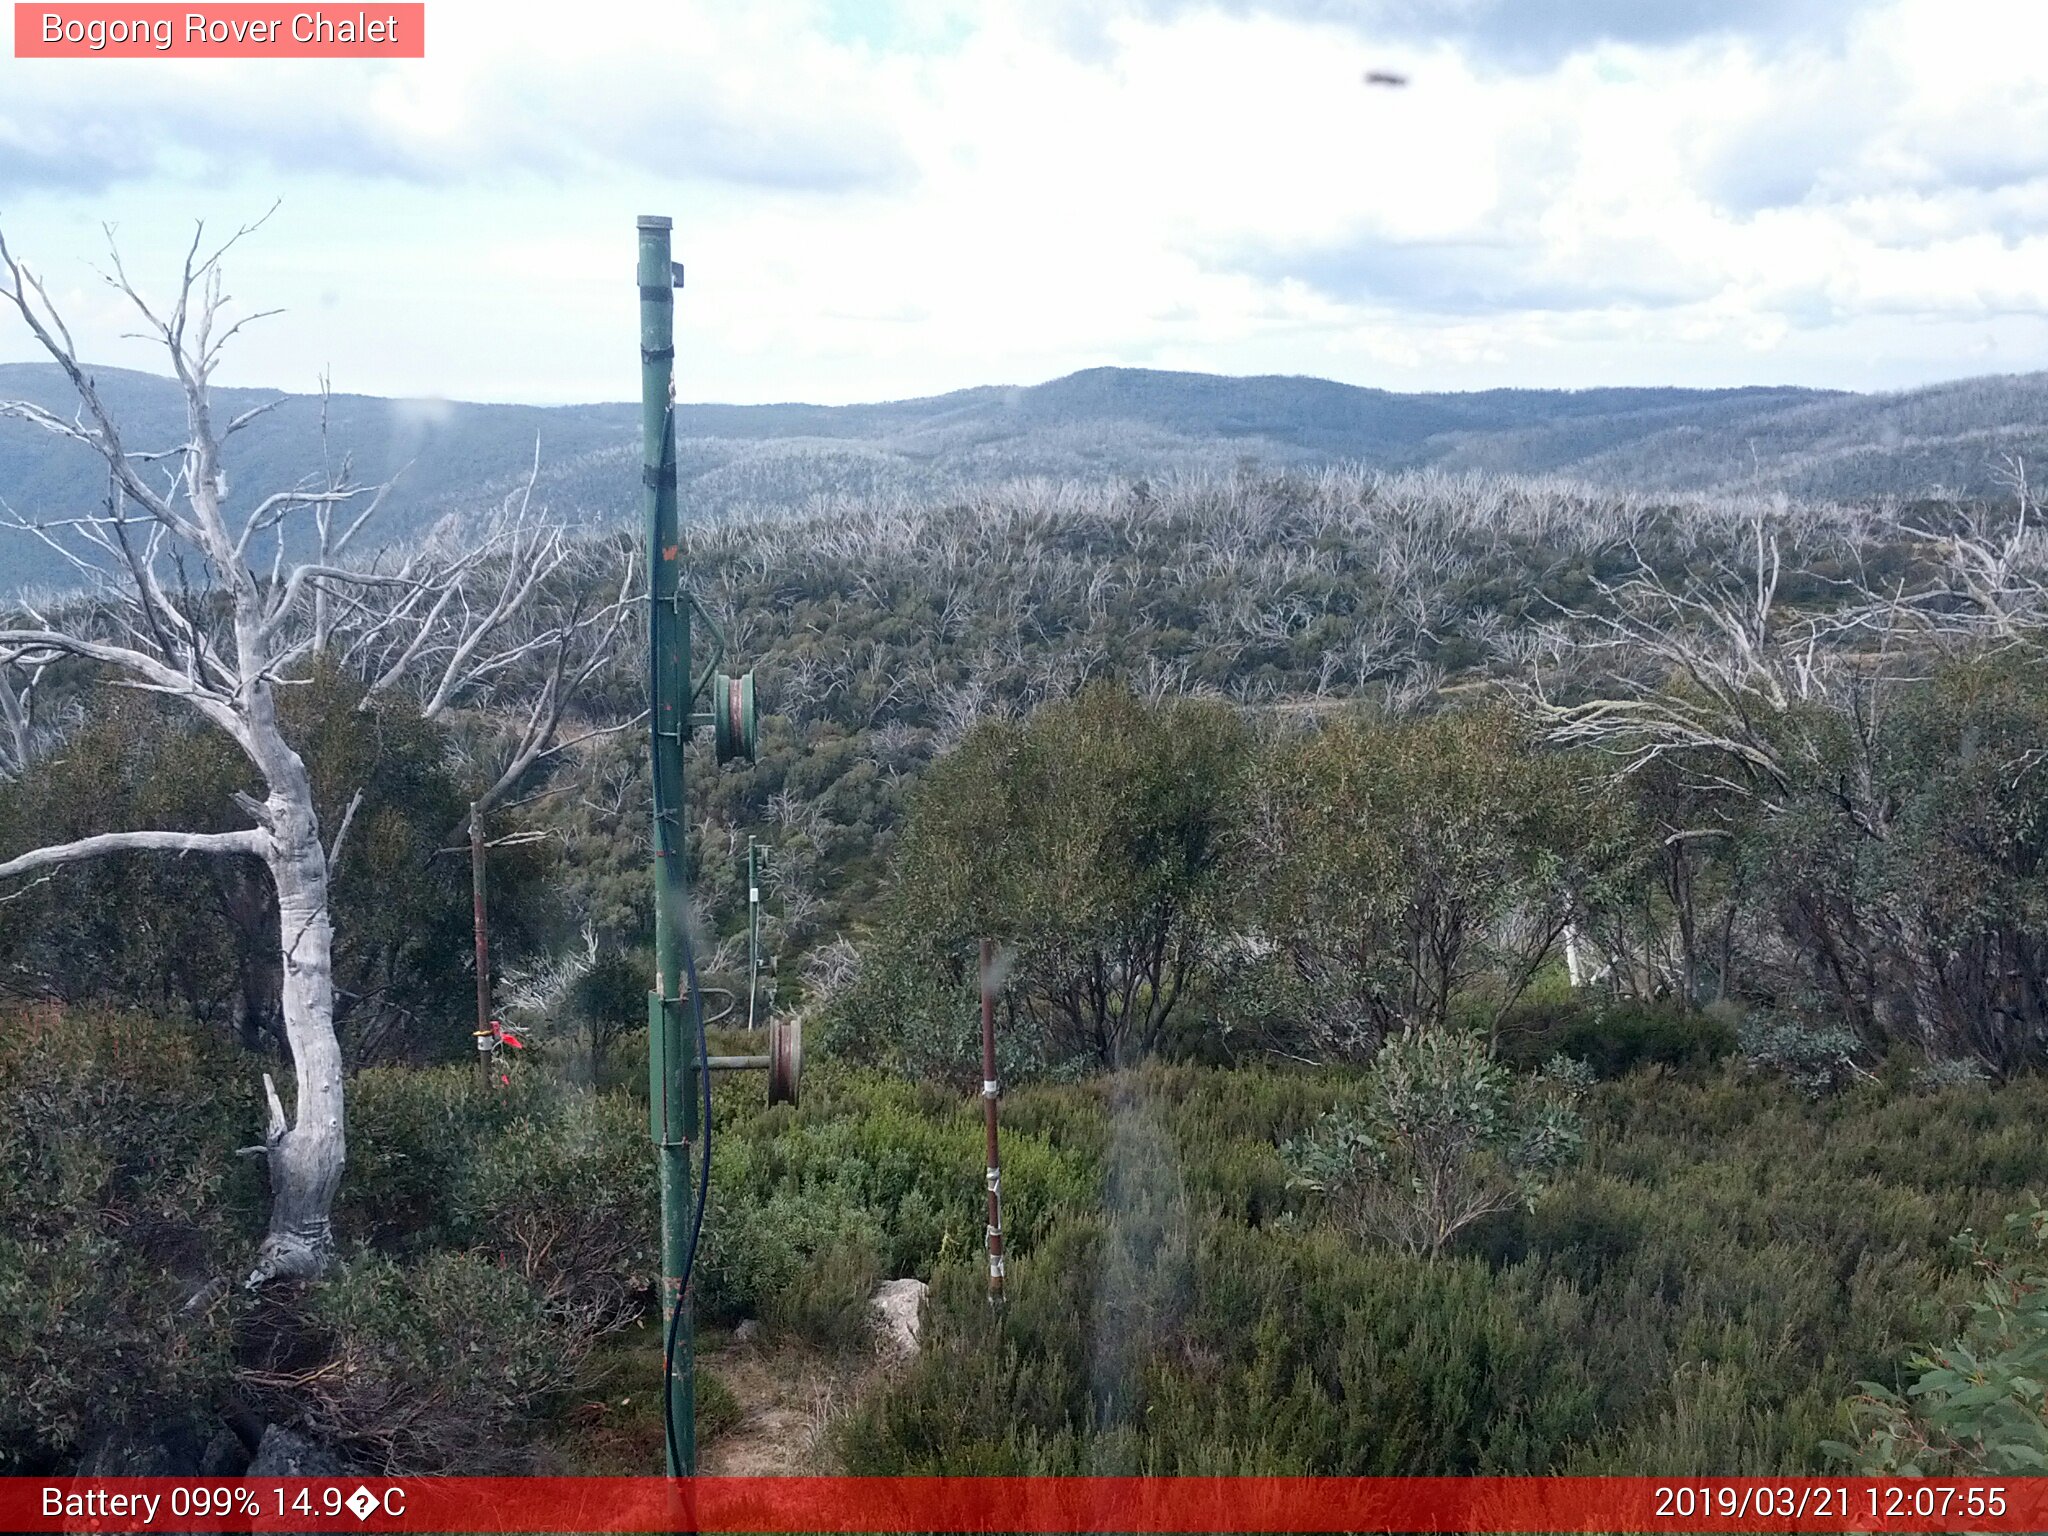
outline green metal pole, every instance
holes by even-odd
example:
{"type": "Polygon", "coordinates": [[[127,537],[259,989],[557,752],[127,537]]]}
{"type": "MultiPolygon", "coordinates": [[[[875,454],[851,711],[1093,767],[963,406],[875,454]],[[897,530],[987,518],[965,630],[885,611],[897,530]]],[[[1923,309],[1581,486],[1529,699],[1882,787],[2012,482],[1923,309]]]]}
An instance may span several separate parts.
{"type": "Polygon", "coordinates": [[[681,1286],[692,1210],[690,1150],[698,1129],[698,1087],[693,1034],[685,1029],[690,1004],[683,987],[683,919],[687,909],[684,752],[692,722],[688,588],[682,576],[673,409],[673,284],[670,218],[646,215],[638,219],[640,322],[643,395],[643,475],[650,601],[650,710],[653,780],[653,858],[657,975],[649,1009],[650,1127],[658,1152],[663,1263],[663,1338],[676,1308],[682,1313],[674,1365],[675,1422],[665,1450],[668,1476],[690,1475],[696,1471],[693,1339],[690,1299],[681,1286]]]}

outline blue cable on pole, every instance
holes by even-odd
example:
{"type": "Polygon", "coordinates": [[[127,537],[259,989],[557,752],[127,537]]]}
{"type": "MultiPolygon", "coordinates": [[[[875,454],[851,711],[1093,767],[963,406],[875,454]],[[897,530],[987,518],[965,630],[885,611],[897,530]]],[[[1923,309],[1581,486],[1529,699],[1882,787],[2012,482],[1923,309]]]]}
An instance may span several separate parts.
{"type": "Polygon", "coordinates": [[[702,1100],[700,1175],[698,1179],[690,1235],[666,1334],[664,1352],[663,1405],[664,1426],[669,1445],[677,1446],[673,1409],[675,1357],[687,1294],[697,1255],[707,1200],[711,1169],[712,1110],[708,1047],[699,980],[694,961],[694,944],[686,931],[683,936],[683,953],[688,982],[688,994],[694,1026],[702,1100]]]}

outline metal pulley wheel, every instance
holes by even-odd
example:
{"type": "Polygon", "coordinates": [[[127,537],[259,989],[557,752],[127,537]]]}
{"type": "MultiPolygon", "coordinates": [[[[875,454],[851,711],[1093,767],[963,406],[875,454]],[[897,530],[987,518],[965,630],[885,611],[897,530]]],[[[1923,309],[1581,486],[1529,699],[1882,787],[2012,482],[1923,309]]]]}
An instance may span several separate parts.
{"type": "Polygon", "coordinates": [[[768,1026],[768,1103],[772,1105],[784,1103],[797,1104],[802,1056],[802,1028],[800,1019],[772,1020],[768,1026]]]}
{"type": "Polygon", "coordinates": [[[756,756],[758,736],[754,675],[749,671],[738,676],[715,672],[712,682],[710,698],[716,760],[722,764],[739,758],[752,763],[756,756]]]}

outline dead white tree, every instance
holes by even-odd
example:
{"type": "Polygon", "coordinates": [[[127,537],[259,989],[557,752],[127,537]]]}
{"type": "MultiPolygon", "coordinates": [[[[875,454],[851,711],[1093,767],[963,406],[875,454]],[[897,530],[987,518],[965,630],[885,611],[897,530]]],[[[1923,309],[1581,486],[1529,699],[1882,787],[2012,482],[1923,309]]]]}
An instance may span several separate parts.
{"type": "Polygon", "coordinates": [[[1779,537],[1760,516],[1752,521],[1742,554],[1721,559],[1705,581],[1681,587],[1670,585],[1639,556],[1637,572],[1619,583],[1593,582],[1604,602],[1599,609],[1563,612],[1580,651],[1609,654],[1617,664],[1597,696],[1567,704],[1554,699],[1539,669],[1522,696],[1554,745],[1603,751],[1620,757],[1625,775],[1664,757],[1682,757],[1712,785],[1744,796],[1775,795],[1789,783],[1792,774],[1771,724],[1794,706],[1866,680],[1844,660],[1851,643],[1877,629],[1893,608],[1866,593],[1830,612],[1787,615],[1778,599],[1784,557],[1779,537]]]}
{"type": "MultiPolygon", "coordinates": [[[[600,674],[629,661],[636,637],[634,585],[639,567],[629,540],[574,539],[562,525],[535,515],[530,501],[539,462],[537,449],[532,473],[489,517],[464,521],[446,519],[430,533],[417,557],[434,577],[357,596],[332,623],[340,661],[367,682],[358,708],[367,711],[389,697],[411,697],[425,720],[445,722],[461,709],[489,710],[513,723],[481,770],[487,786],[475,799],[475,812],[493,811],[539,766],[585,743],[644,721],[644,712],[565,735],[564,727],[577,701],[600,674]]],[[[467,836],[467,816],[450,835],[467,836]]]]}
{"type": "Polygon", "coordinates": [[[1948,528],[1902,523],[1901,532],[1932,547],[1943,573],[1915,606],[1927,632],[1938,639],[1960,637],[1967,642],[2038,649],[2048,622],[2048,529],[2044,529],[2040,502],[2029,481],[2024,459],[2008,458],[2001,478],[2016,500],[2015,515],[2002,525],[1981,503],[1959,511],[1948,528]]]}
{"type": "Polygon", "coordinates": [[[225,344],[260,314],[229,320],[220,262],[251,225],[206,253],[202,225],[188,249],[171,306],[153,306],[130,281],[109,236],[109,284],[135,308],[147,339],[161,345],[185,401],[185,440],[161,451],[137,451],[123,438],[44,283],[0,240],[0,294],[70,383],[78,411],[68,418],[29,401],[0,401],[0,416],[24,421],[97,455],[110,490],[99,513],[24,526],[66,556],[87,593],[47,612],[21,605],[0,616],[0,678],[8,678],[4,719],[11,754],[26,757],[30,732],[20,700],[42,670],[64,657],[98,665],[116,684],[177,699],[232,740],[255,771],[264,793],[234,795],[252,825],[232,832],[126,829],[33,849],[0,861],[0,881],[107,854],[143,851],[259,859],[276,893],[282,1022],[296,1086],[291,1116],[266,1073],[266,1154],[273,1196],[268,1232],[246,1283],[319,1273],[333,1250],[329,1214],[346,1158],[342,1059],[336,1036],[330,887],[361,794],[323,838],[308,767],[280,724],[277,693],[330,644],[392,651],[369,681],[372,694],[430,675],[421,705],[430,713],[505,678],[517,663],[548,660],[520,742],[489,793],[496,798],[551,750],[573,689],[592,674],[583,644],[616,629],[626,596],[535,623],[544,577],[560,564],[561,537],[526,518],[504,520],[468,551],[424,548],[385,568],[343,563],[351,543],[381,499],[382,490],[348,483],[346,471],[274,492],[231,514],[225,446],[271,404],[217,421],[210,386],[225,344]],[[316,516],[319,555],[296,559],[288,552],[287,524],[316,516]]]}
{"type": "MultiPolygon", "coordinates": [[[[1941,655],[2039,650],[2043,627],[2041,546],[2032,529],[2038,514],[2020,479],[2018,513],[2008,528],[1975,511],[1946,531],[1895,523],[1888,534],[1927,561],[1882,589],[1864,579],[1800,573],[1826,600],[1795,607],[1780,597],[1789,531],[1754,513],[1738,548],[1689,581],[1669,581],[1645,563],[1620,583],[1594,583],[1604,601],[1598,609],[1565,612],[1553,678],[1537,667],[1520,697],[1551,744],[1606,753],[1622,778],[1668,763],[1691,804],[1662,830],[1682,967],[1691,975],[1689,848],[1698,840],[1728,838],[1737,815],[1777,818],[1802,805],[1825,805],[1859,843],[1875,850],[1896,836],[1901,806],[1883,768],[1888,720],[1903,687],[1925,680],[1941,655]],[[1586,654],[1606,660],[1600,675],[1588,676],[1586,654]]],[[[1809,915],[1827,958],[1819,972],[1839,991],[1845,1013],[1893,1031],[1911,1025],[1930,1054],[1952,1051],[1958,1015],[1944,998],[1942,977],[1955,952],[1922,911],[1895,891],[1879,890],[1846,916],[1809,915]]],[[[1731,899],[1722,919],[1723,972],[1737,910],[1731,899]]],[[[2013,760],[2014,782],[2035,760],[2028,753],[2013,760]]]]}
{"type": "Polygon", "coordinates": [[[0,784],[19,775],[55,735],[38,716],[38,694],[50,662],[33,659],[19,667],[0,669],[0,784]]]}

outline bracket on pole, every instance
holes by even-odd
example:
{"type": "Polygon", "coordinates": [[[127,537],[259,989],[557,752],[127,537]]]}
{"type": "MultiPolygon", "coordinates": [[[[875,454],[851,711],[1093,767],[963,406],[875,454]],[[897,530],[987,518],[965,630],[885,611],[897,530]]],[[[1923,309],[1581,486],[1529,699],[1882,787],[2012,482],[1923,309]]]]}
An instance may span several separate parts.
{"type": "Polygon", "coordinates": [[[695,1065],[695,1053],[683,1018],[687,998],[664,999],[658,992],[647,993],[648,1014],[650,1135],[657,1146],[686,1144],[696,1130],[697,1108],[695,1096],[684,1082],[683,1069],[695,1065]]]}

